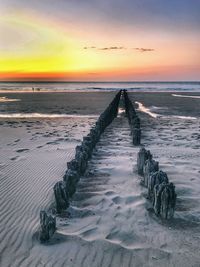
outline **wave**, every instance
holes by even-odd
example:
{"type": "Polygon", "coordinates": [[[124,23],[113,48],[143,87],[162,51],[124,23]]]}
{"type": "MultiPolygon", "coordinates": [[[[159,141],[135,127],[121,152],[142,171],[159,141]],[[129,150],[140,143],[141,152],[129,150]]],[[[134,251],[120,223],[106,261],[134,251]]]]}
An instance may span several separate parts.
{"type": "Polygon", "coordinates": [[[0,113],[0,118],[96,118],[99,116],[97,115],[90,115],[72,114],[54,114],[36,113],[11,113],[3,114],[5,113],[0,113]]]}
{"type": "Polygon", "coordinates": [[[162,117],[163,118],[171,118],[171,117],[179,119],[191,120],[195,120],[197,119],[196,117],[188,116],[181,116],[175,115],[169,116],[165,116],[157,113],[151,112],[151,110],[143,105],[141,102],[136,102],[138,101],[134,102],[138,105],[138,110],[149,115],[154,118],[162,117]]]}
{"type": "Polygon", "coordinates": [[[200,99],[200,96],[196,96],[186,95],[172,94],[172,96],[177,97],[189,98],[200,99]]]}
{"type": "Polygon", "coordinates": [[[0,102],[12,102],[21,101],[21,99],[10,99],[6,97],[0,97],[0,102]]]}
{"type": "Polygon", "coordinates": [[[194,120],[198,119],[196,117],[188,116],[181,116],[173,115],[172,117],[180,119],[185,119],[194,120]]]}
{"type": "Polygon", "coordinates": [[[159,114],[151,112],[149,108],[145,107],[142,103],[136,101],[135,103],[138,104],[138,110],[143,112],[149,115],[154,118],[158,118],[156,117],[161,116],[159,114]]]}

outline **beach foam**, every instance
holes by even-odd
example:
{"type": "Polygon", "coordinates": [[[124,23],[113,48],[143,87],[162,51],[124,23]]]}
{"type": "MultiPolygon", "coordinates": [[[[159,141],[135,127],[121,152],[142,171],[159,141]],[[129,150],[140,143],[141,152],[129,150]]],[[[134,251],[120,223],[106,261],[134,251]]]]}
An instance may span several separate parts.
{"type": "Polygon", "coordinates": [[[172,95],[172,96],[177,97],[189,98],[200,99],[200,96],[195,96],[187,95],[173,94],[172,95]]]}
{"type": "MultiPolygon", "coordinates": [[[[152,110],[146,107],[141,103],[136,101],[135,103],[138,104],[138,110],[149,115],[154,118],[168,118],[173,117],[179,119],[190,120],[194,120],[198,119],[196,117],[188,116],[182,116],[174,115],[170,116],[166,116],[156,113],[150,111],[152,110]]],[[[160,109],[162,108],[158,108],[156,109],[160,109]]],[[[154,108],[155,110],[155,107],[154,108]]]]}
{"type": "Polygon", "coordinates": [[[196,120],[197,118],[196,117],[188,116],[172,116],[172,117],[180,119],[191,120],[196,120]]]}
{"type": "Polygon", "coordinates": [[[136,101],[135,103],[138,104],[138,110],[147,114],[154,118],[156,118],[161,115],[151,112],[149,108],[145,107],[142,103],[136,101]]]}
{"type": "Polygon", "coordinates": [[[125,109],[124,108],[120,108],[119,107],[118,112],[119,115],[124,113],[125,111],[125,109]]]}
{"type": "Polygon", "coordinates": [[[12,102],[21,101],[21,99],[13,99],[5,97],[0,97],[0,102],[12,102]]]}
{"type": "Polygon", "coordinates": [[[53,114],[35,113],[11,113],[3,114],[5,113],[0,113],[0,118],[33,118],[96,118],[99,116],[97,115],[90,115],[72,114],[53,114]]]}

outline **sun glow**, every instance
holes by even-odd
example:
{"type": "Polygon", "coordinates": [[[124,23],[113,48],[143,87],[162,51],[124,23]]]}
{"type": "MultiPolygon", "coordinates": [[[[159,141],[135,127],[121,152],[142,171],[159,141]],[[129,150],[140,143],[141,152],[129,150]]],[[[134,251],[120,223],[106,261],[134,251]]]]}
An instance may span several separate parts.
{"type": "Polygon", "coordinates": [[[155,30],[155,32],[143,32],[143,30],[135,28],[133,36],[129,31],[117,31],[117,27],[108,27],[107,31],[99,26],[99,23],[87,24],[82,23],[82,18],[72,21],[64,20],[58,17],[44,16],[38,12],[36,13],[30,9],[21,11],[13,8],[12,12],[8,12],[0,17],[0,34],[1,38],[0,47],[0,80],[89,80],[148,80],[176,79],[186,74],[189,79],[195,77],[199,72],[200,67],[198,59],[198,45],[192,35],[187,37],[187,43],[185,40],[185,35],[169,33],[170,35],[155,30]]]}
{"type": "Polygon", "coordinates": [[[27,18],[24,16],[19,15],[14,17],[3,17],[0,24],[1,35],[5,37],[0,45],[1,48],[0,53],[0,72],[20,73],[65,72],[77,72],[85,70],[87,71],[91,70],[98,65],[101,69],[101,58],[92,51],[88,52],[84,51],[80,40],[72,39],[66,32],[62,32],[59,27],[55,28],[40,22],[39,20],[33,21],[33,19],[27,18]]]}

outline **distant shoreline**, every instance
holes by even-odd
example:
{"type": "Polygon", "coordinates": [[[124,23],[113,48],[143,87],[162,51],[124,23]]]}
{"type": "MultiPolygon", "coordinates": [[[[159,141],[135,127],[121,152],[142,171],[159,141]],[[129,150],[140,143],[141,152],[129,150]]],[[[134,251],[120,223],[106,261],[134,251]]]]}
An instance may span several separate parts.
{"type": "MultiPolygon", "coordinates": [[[[68,89],[62,90],[46,89],[41,89],[40,91],[24,90],[1,90],[0,88],[0,94],[1,94],[10,93],[8,94],[15,93],[20,93],[20,94],[24,93],[35,94],[54,93],[105,93],[114,92],[121,89],[118,88],[114,89],[108,89],[106,90],[102,88],[103,89],[94,90],[96,89],[68,89]]],[[[159,90],[149,90],[137,89],[139,90],[126,89],[132,93],[175,93],[175,91],[173,90],[167,90],[163,91],[159,90]]],[[[186,91],[182,90],[183,91],[176,90],[176,92],[185,94],[189,93],[193,93],[193,94],[197,93],[198,95],[200,92],[200,88],[199,91],[195,91],[191,89],[186,91]]]]}
{"type": "Polygon", "coordinates": [[[125,89],[131,92],[175,92],[173,93],[180,92],[200,92],[200,82],[196,81],[187,81],[185,82],[181,81],[159,82],[161,81],[151,82],[153,81],[145,82],[146,81],[134,82],[60,82],[31,82],[0,82],[0,93],[17,93],[21,92],[28,93],[32,92],[36,93],[51,92],[51,93],[58,92],[60,93],[69,92],[115,92],[121,89],[125,89]]]}
{"type": "Polygon", "coordinates": [[[156,81],[8,81],[4,80],[6,81],[0,81],[0,83],[123,83],[156,83],[174,83],[200,83],[200,79],[199,81],[193,81],[195,80],[189,81],[156,81]]]}

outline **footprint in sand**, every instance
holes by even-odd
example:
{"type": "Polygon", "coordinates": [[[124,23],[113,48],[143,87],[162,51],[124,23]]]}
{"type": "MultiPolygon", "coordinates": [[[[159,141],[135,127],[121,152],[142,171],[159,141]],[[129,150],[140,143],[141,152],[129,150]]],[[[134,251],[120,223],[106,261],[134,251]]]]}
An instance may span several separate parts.
{"type": "Polygon", "coordinates": [[[104,194],[107,196],[111,196],[115,194],[115,192],[113,191],[108,191],[104,194]]]}
{"type": "Polygon", "coordinates": [[[60,144],[56,141],[51,141],[46,143],[48,145],[53,145],[60,144]]]}
{"type": "Polygon", "coordinates": [[[11,158],[9,159],[13,161],[14,161],[18,159],[19,157],[20,156],[16,156],[11,158]]]}
{"type": "Polygon", "coordinates": [[[15,161],[19,161],[27,158],[24,157],[22,155],[21,157],[19,156],[16,156],[11,158],[10,159],[10,160],[15,161]]]}
{"type": "Polygon", "coordinates": [[[15,151],[18,153],[20,153],[25,152],[30,150],[25,148],[23,149],[19,149],[15,151]]]}
{"type": "Polygon", "coordinates": [[[121,204],[122,202],[122,198],[118,196],[115,197],[111,200],[116,204],[121,204]]]}
{"type": "Polygon", "coordinates": [[[35,148],[42,148],[44,146],[42,145],[38,146],[35,148]]]}

